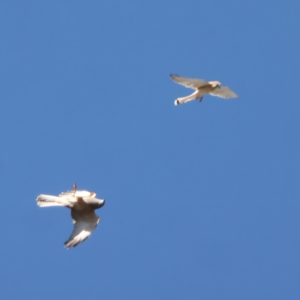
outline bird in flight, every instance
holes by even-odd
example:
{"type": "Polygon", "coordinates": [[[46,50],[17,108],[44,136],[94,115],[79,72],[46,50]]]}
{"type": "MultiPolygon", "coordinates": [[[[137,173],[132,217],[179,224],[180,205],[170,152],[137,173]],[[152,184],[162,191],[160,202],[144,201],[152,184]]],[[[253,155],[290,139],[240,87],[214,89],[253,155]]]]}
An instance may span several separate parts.
{"type": "Polygon", "coordinates": [[[222,86],[220,82],[216,81],[211,81],[207,82],[201,79],[187,78],[176,75],[170,75],[173,81],[186,87],[191,88],[196,91],[190,95],[185,97],[177,98],[174,103],[176,105],[184,103],[190,101],[199,99],[201,103],[204,95],[208,94],[219,97],[228,99],[231,98],[236,98],[239,96],[228,87],[222,86]]]}
{"type": "Polygon", "coordinates": [[[38,196],[36,200],[38,206],[42,207],[59,206],[63,206],[67,207],[71,209],[71,216],[73,221],[74,227],[73,231],[71,235],[64,245],[68,248],[74,247],[76,246],[88,238],[99,223],[100,219],[94,212],[95,209],[101,208],[105,203],[105,199],[96,199],[96,193],[83,190],[77,190],[77,186],[74,182],[73,190],[61,193],[59,196],[55,196],[42,194],[38,196]]]}

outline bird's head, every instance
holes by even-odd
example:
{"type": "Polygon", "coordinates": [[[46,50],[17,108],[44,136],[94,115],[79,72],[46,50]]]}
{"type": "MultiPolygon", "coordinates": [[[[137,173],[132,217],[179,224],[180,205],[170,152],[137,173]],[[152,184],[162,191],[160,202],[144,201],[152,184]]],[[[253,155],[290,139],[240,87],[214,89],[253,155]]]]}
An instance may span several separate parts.
{"type": "Polygon", "coordinates": [[[211,81],[210,84],[213,88],[219,88],[221,85],[222,84],[218,81],[211,81]]]}
{"type": "Polygon", "coordinates": [[[103,199],[99,199],[98,203],[97,207],[98,206],[97,208],[100,208],[104,206],[105,202],[105,200],[103,199]]]}

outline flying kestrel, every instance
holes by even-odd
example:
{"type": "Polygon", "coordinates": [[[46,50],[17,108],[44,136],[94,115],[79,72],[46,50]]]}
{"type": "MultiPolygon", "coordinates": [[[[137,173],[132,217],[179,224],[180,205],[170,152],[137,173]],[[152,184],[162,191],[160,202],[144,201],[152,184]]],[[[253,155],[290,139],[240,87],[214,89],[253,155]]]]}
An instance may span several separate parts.
{"type": "Polygon", "coordinates": [[[217,81],[211,81],[207,82],[201,79],[187,78],[176,75],[170,75],[173,80],[177,83],[189,88],[192,88],[196,91],[190,95],[185,97],[177,98],[174,103],[176,105],[184,103],[189,101],[198,99],[202,102],[204,94],[209,94],[215,96],[228,99],[231,98],[236,98],[239,96],[229,88],[221,85],[221,83],[217,81]]]}
{"type": "Polygon", "coordinates": [[[100,208],[105,204],[105,200],[95,198],[96,193],[83,190],[77,190],[76,184],[73,185],[74,190],[61,193],[59,196],[46,195],[42,194],[38,196],[36,200],[38,206],[42,207],[57,206],[63,206],[67,207],[71,209],[71,215],[73,220],[74,228],[72,233],[68,240],[64,245],[68,248],[74,247],[76,246],[88,238],[99,223],[100,219],[94,212],[94,210],[100,208]]]}

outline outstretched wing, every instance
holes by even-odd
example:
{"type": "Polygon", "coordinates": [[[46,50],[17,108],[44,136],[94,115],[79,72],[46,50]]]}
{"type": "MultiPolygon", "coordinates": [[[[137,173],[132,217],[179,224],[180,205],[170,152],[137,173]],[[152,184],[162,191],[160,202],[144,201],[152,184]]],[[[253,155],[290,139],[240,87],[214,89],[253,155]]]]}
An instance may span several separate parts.
{"type": "Polygon", "coordinates": [[[41,207],[58,206],[60,206],[73,207],[73,203],[69,199],[64,197],[59,197],[50,195],[46,195],[42,194],[38,196],[36,200],[37,201],[37,205],[41,207]]]}
{"type": "Polygon", "coordinates": [[[172,80],[179,84],[183,85],[183,86],[195,89],[197,89],[207,84],[207,82],[206,81],[201,79],[187,78],[176,75],[172,75],[171,73],[170,78],[171,76],[172,80]]]}
{"type": "Polygon", "coordinates": [[[222,86],[218,88],[217,88],[209,94],[223,98],[229,99],[232,98],[238,98],[238,95],[228,87],[222,86]]]}
{"type": "Polygon", "coordinates": [[[60,194],[58,195],[61,197],[65,196],[80,197],[95,197],[96,195],[96,193],[87,191],[85,190],[79,190],[73,191],[75,190],[68,190],[70,191],[63,192],[60,194]]]}
{"type": "Polygon", "coordinates": [[[68,248],[74,247],[76,246],[85,240],[90,236],[92,232],[97,226],[100,220],[100,218],[93,212],[95,211],[88,211],[79,212],[81,211],[76,211],[72,209],[71,211],[71,215],[73,220],[74,225],[74,229],[71,235],[64,245],[68,248]]]}

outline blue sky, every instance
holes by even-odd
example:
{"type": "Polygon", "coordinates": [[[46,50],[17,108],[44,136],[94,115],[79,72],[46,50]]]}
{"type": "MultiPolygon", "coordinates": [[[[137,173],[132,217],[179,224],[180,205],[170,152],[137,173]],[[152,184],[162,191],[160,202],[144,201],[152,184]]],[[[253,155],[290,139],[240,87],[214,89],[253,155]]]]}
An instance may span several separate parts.
{"type": "Polygon", "coordinates": [[[0,124],[1,144],[0,167],[2,198],[0,274],[1,299],[72,299],[257,299],[299,299],[300,257],[299,150],[299,99],[298,84],[300,77],[299,1],[117,1],[1,1],[0,8],[0,124]],[[64,208],[37,208],[35,200],[40,193],[55,195],[70,188],[75,180],[79,188],[97,192],[97,196],[106,199],[106,205],[96,213],[102,218],[100,224],[88,240],[74,249],[66,250],[62,245],[72,231],[70,212],[64,208]],[[192,92],[169,79],[170,73],[210,80],[218,80],[234,89],[241,97],[235,101],[206,96],[201,104],[194,102],[174,107],[174,100],[192,92]]]}

